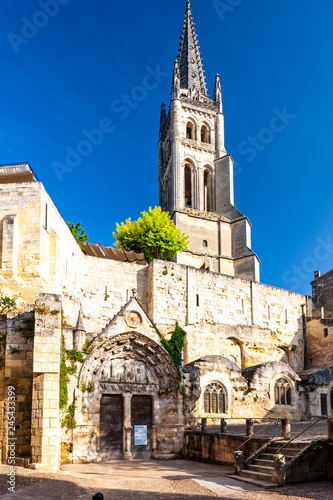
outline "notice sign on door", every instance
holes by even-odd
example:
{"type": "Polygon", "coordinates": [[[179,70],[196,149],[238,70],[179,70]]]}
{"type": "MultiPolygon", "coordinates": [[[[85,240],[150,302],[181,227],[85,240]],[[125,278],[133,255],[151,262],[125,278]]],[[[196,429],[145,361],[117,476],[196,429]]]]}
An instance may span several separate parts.
{"type": "Polygon", "coordinates": [[[147,445],[147,426],[143,425],[137,425],[139,426],[134,426],[134,445],[137,446],[143,446],[147,445]]]}

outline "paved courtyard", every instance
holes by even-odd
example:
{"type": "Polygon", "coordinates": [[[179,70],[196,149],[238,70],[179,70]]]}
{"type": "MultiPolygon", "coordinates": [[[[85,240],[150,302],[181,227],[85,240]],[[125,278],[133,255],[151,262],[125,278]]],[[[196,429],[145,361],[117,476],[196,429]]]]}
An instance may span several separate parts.
{"type": "Polygon", "coordinates": [[[6,499],[39,500],[55,499],[60,500],[90,500],[95,492],[99,491],[103,493],[106,500],[204,500],[214,498],[221,498],[227,500],[239,500],[243,499],[254,500],[298,500],[302,499],[325,500],[333,500],[333,483],[326,481],[297,485],[274,489],[267,492],[255,487],[229,479],[227,476],[233,468],[182,460],[175,461],[112,461],[95,464],[86,464],[82,465],[74,464],[62,466],[63,470],[57,474],[39,473],[17,467],[17,483],[16,492],[8,494],[6,473],[10,470],[7,466],[0,466],[0,496],[4,495],[6,499]]]}

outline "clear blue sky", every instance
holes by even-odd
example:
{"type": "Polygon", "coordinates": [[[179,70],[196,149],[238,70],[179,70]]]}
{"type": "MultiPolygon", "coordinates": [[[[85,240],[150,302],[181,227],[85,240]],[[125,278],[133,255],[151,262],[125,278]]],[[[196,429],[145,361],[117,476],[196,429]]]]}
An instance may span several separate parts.
{"type": "MultiPolygon", "coordinates": [[[[137,218],[141,211],[158,204],[158,134],[160,106],[163,101],[169,104],[173,62],[177,55],[185,8],[185,0],[156,1],[74,0],[15,0],[1,4],[0,29],[1,77],[0,163],[29,161],[66,220],[83,223],[92,241],[111,244],[115,224],[129,217],[137,218]],[[96,145],[81,150],[81,158],[70,158],[71,170],[56,175],[54,163],[66,165],[66,148],[76,149],[88,132],[101,126],[104,133],[90,137],[96,145]],[[155,81],[146,75],[159,67],[161,74],[155,81]],[[127,95],[135,96],[121,109],[119,101],[127,95]],[[142,91],[143,82],[149,82],[149,90],[142,91]]],[[[193,0],[192,4],[210,96],[217,71],[221,74],[226,128],[226,148],[237,163],[235,179],[235,204],[250,220],[253,226],[252,247],[261,260],[261,278],[263,282],[309,294],[313,270],[320,269],[324,272],[333,267],[333,231],[332,162],[330,155],[333,133],[332,0],[322,0],[317,3],[307,0],[227,0],[218,2],[193,0]],[[286,114],[284,127],[276,127],[277,122],[271,120],[277,113],[286,114]]]]}

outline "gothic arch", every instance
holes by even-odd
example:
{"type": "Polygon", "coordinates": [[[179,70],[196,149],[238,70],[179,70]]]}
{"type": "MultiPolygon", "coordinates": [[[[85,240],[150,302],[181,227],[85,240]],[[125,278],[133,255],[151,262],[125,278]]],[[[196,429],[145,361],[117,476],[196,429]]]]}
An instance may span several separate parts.
{"type": "Polygon", "coordinates": [[[187,116],[189,117],[185,117],[185,138],[193,140],[196,140],[197,136],[197,132],[198,128],[197,121],[191,116],[187,116]]]}
{"type": "Polygon", "coordinates": [[[221,381],[217,380],[211,380],[203,386],[202,394],[203,400],[202,404],[203,410],[205,414],[216,414],[214,415],[226,414],[228,411],[228,395],[227,390],[225,386],[221,381]]]}
{"type": "Polygon", "coordinates": [[[201,121],[199,124],[200,142],[211,144],[211,125],[206,121],[201,121]]]}
{"type": "Polygon", "coordinates": [[[230,349],[230,354],[225,354],[228,358],[229,359],[233,360],[241,369],[243,368],[244,360],[243,346],[242,342],[238,339],[234,337],[228,337],[226,340],[226,346],[225,344],[226,349],[229,347],[230,349]],[[227,343],[229,340],[229,346],[228,345],[227,343]],[[230,358],[232,357],[233,359],[230,358]]]}
{"type": "Polygon", "coordinates": [[[134,331],[128,331],[114,336],[97,345],[85,361],[81,369],[78,382],[78,386],[93,384],[95,393],[112,392],[122,392],[126,385],[133,388],[135,392],[140,392],[154,394],[166,390],[176,392],[177,388],[177,371],[168,353],[154,341],[144,335],[134,331]]]}
{"type": "Polygon", "coordinates": [[[197,166],[195,162],[192,158],[185,158],[183,165],[183,186],[184,206],[188,208],[196,208],[197,202],[196,190],[197,186],[197,166]]]}
{"type": "Polygon", "coordinates": [[[293,381],[289,376],[284,373],[279,373],[273,378],[271,382],[270,393],[270,399],[278,406],[295,406],[296,402],[295,385],[293,381]]]}

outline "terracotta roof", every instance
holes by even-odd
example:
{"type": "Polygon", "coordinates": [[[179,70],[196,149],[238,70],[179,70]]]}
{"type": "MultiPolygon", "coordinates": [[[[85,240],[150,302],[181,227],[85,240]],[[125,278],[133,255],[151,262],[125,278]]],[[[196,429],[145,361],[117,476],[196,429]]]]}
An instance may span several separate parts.
{"type": "Polygon", "coordinates": [[[147,265],[147,262],[143,253],[136,253],[133,251],[128,251],[121,249],[116,249],[110,246],[106,247],[98,243],[96,244],[91,243],[87,242],[78,242],[85,254],[91,256],[112,260],[124,262],[128,262],[143,265],[147,265]]]}

